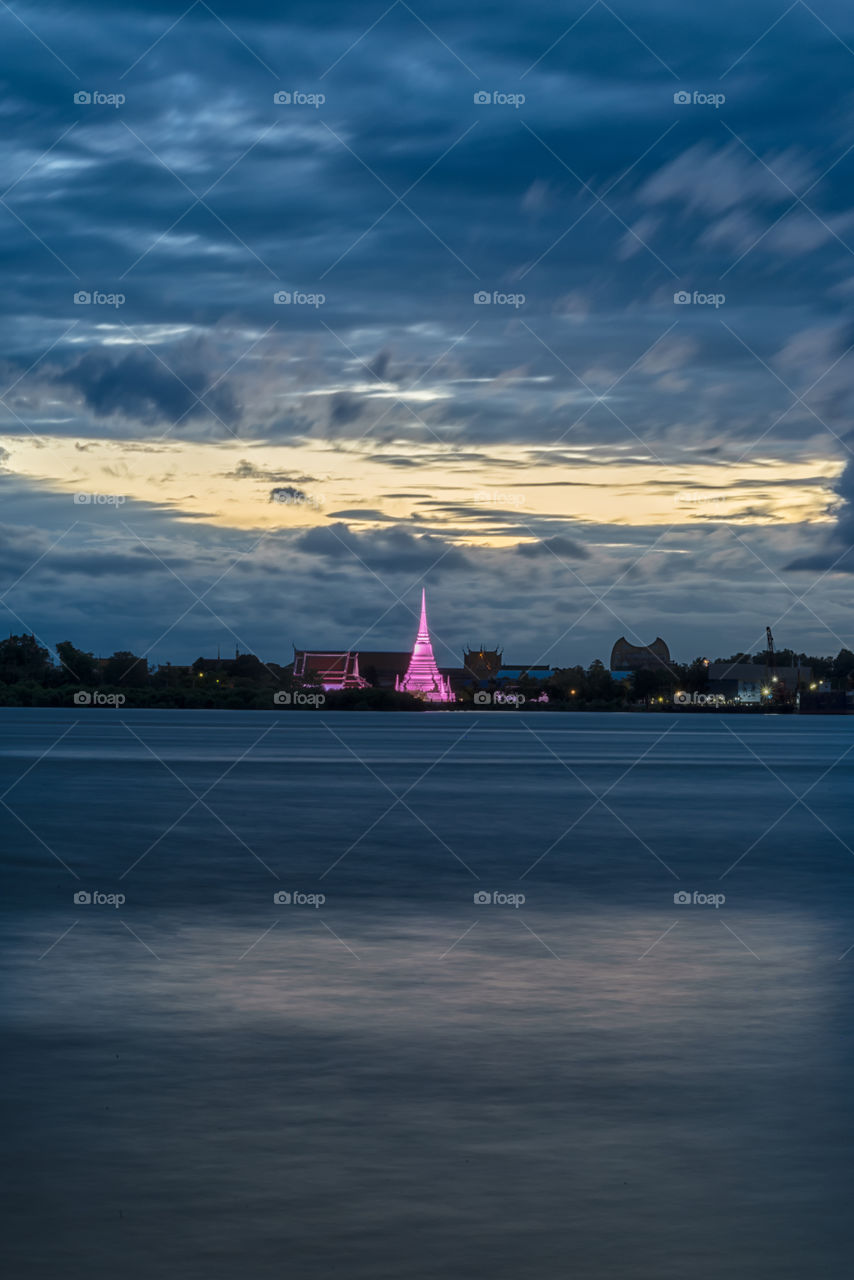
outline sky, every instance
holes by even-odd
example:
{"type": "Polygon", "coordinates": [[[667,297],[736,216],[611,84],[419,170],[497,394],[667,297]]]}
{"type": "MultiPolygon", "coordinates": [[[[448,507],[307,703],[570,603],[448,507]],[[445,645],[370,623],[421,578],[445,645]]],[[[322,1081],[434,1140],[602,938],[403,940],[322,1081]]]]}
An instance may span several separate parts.
{"type": "Polygon", "coordinates": [[[392,3],[80,2],[73,5],[2,3],[0,394],[0,626],[106,655],[119,648],[178,663],[237,648],[283,664],[297,647],[403,649],[413,640],[424,585],[439,662],[457,664],[466,645],[502,646],[509,662],[590,663],[623,635],[638,644],[662,635],[679,661],[762,648],[767,624],[779,645],[822,654],[854,646],[851,599],[854,564],[854,202],[854,9],[838,0],[701,4],[659,0],[392,3]]]}

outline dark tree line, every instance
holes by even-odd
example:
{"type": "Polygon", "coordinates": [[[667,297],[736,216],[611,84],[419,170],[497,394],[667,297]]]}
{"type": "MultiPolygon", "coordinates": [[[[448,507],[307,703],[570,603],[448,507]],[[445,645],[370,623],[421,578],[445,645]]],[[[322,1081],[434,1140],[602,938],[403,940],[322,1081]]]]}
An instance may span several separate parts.
{"type": "MultiPolygon", "coordinates": [[[[54,656],[32,635],[23,634],[0,640],[0,705],[68,705],[77,691],[88,690],[121,694],[127,706],[270,708],[275,692],[295,690],[291,668],[263,662],[252,654],[236,654],[233,659],[198,659],[190,666],[150,665],[146,657],[121,650],[102,660],[64,640],[57,644],[54,656]]],[[[644,705],[652,708],[670,703],[676,689],[700,693],[708,688],[708,662],[698,657],[692,662],[636,671],[626,679],[615,680],[601,661],[560,669],[544,680],[523,677],[511,685],[530,707],[545,695],[547,706],[586,709],[614,709],[644,705]]],[[[795,665],[811,667],[817,680],[830,680],[837,690],[854,687],[854,653],[844,648],[834,657],[814,657],[784,649],[775,655],[775,664],[780,671],[795,665]]],[[[374,688],[327,695],[325,706],[370,709],[421,707],[414,699],[386,690],[374,688]]],[[[718,662],[766,664],[769,655],[765,652],[714,659],[718,662]]],[[[459,691],[458,700],[463,706],[474,701],[474,686],[459,691]]],[[[495,682],[486,689],[499,690],[495,682]]]]}

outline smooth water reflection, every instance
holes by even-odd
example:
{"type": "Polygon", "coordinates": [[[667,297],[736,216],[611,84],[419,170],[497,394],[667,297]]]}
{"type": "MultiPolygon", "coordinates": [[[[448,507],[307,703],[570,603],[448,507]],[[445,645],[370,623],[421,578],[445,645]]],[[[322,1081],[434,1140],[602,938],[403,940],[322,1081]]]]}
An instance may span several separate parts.
{"type": "Polygon", "coordinates": [[[3,811],[7,983],[6,1028],[11,1188],[2,1206],[15,1277],[326,1277],[654,1277],[847,1278],[851,1052],[852,878],[851,720],[764,719],[724,722],[714,717],[554,716],[422,716],[178,713],[7,712],[1,714],[0,780],[14,814],[3,811]],[[125,894],[123,906],[73,903],[79,891],[125,894]],[[322,906],[273,903],[279,891],[324,894],[322,906]],[[673,903],[681,891],[725,894],[722,906],[673,903]],[[473,901],[494,891],[526,897],[518,907],[473,901]]]}

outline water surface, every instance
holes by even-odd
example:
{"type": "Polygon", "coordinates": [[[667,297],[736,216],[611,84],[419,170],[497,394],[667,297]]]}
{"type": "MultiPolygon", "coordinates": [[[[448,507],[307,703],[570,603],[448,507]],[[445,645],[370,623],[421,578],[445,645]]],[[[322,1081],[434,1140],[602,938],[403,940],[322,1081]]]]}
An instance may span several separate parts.
{"type": "Polygon", "coordinates": [[[850,1277],[852,974],[854,970],[854,720],[832,718],[597,715],[139,712],[0,710],[0,778],[7,997],[4,1003],[10,1185],[1,1209],[16,1278],[335,1277],[351,1280],[445,1277],[794,1280],[850,1277]]]}

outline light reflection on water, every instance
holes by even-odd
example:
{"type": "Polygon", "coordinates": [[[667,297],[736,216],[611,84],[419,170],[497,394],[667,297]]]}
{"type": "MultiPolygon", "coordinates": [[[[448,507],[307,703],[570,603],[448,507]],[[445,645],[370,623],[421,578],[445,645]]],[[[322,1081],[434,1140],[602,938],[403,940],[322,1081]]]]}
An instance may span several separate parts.
{"type": "MultiPolygon", "coordinates": [[[[809,803],[831,830],[798,805],[727,875],[726,870],[786,809],[793,798],[711,718],[684,718],[667,741],[586,816],[591,795],[528,734],[494,716],[427,778],[390,814],[325,873],[394,799],[305,714],[278,742],[277,729],[207,798],[218,819],[199,805],[147,854],[146,850],[194,799],[139,743],[122,760],[111,751],[122,727],[93,714],[8,795],[18,815],[80,875],[77,882],[15,818],[6,819],[7,1086],[13,1183],[2,1209],[16,1277],[315,1277],[658,1277],[849,1277],[847,1176],[850,1172],[851,957],[838,959],[853,942],[850,767],[844,762],[810,793],[809,803]],[[79,886],[126,892],[121,909],[73,904],[79,886]],[[322,908],[273,905],[279,886],[326,894],[322,908]],[[474,904],[477,889],[525,892],[520,908],[474,904]],[[681,888],[726,893],[722,907],[673,904],[681,888]],[[574,829],[526,876],[526,869],[576,820],[574,829]],[[308,746],[323,762],[302,764],[308,746]]],[[[273,717],[139,713],[126,719],[199,794],[255,740],[273,717]]],[[[665,729],[666,719],[530,716],[532,727],[600,795],[665,729]]],[[[410,717],[339,716],[330,723],[399,795],[469,724],[467,717],[434,718],[410,717]]],[[[739,721],[738,732],[799,793],[815,781],[852,742],[852,721],[739,721]]],[[[1,781],[8,787],[70,721],[6,713],[1,781]]]]}

